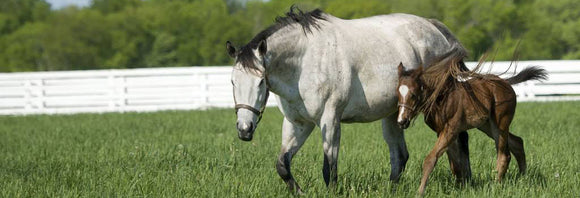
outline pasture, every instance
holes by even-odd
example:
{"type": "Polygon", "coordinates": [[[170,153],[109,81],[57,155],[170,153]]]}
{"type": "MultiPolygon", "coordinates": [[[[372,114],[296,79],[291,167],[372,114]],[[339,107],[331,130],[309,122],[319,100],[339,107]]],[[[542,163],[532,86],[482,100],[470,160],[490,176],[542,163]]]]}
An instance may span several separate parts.
{"type": "MultiPolygon", "coordinates": [[[[170,111],[149,113],[6,116],[0,117],[0,197],[249,197],[290,197],[283,182],[278,176],[275,169],[275,161],[279,151],[282,116],[276,108],[268,108],[252,142],[243,142],[238,140],[233,109],[226,109],[203,111],[170,111]]],[[[465,186],[456,185],[451,174],[446,156],[442,157],[431,176],[426,193],[426,197],[580,197],[580,102],[552,102],[548,103],[519,103],[511,131],[524,139],[528,163],[528,174],[519,176],[514,157],[503,184],[494,182],[496,153],[493,141],[479,131],[470,130],[470,149],[473,180],[465,186]]],[[[329,196],[361,197],[414,196],[419,185],[422,161],[435,142],[435,133],[429,130],[419,118],[405,133],[410,157],[400,182],[395,184],[388,181],[390,167],[387,147],[382,138],[380,122],[364,124],[343,124],[343,128],[338,171],[338,189],[332,193],[327,190],[322,177],[322,148],[320,132],[317,128],[294,159],[292,169],[294,175],[308,197],[329,196]]]]}

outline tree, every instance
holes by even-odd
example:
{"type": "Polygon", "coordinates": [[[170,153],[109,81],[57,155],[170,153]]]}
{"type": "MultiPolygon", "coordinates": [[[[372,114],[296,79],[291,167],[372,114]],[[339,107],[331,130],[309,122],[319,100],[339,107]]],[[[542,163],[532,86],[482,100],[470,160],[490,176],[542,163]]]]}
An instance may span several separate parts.
{"type": "Polygon", "coordinates": [[[8,34],[14,31],[26,23],[37,20],[41,20],[45,18],[49,15],[50,11],[50,5],[43,0],[4,0],[0,2],[0,35],[8,34]]]}
{"type": "Polygon", "coordinates": [[[238,46],[245,44],[255,35],[274,23],[275,18],[285,14],[293,3],[304,11],[320,8],[337,17],[349,19],[399,12],[407,13],[440,20],[449,27],[471,54],[469,58],[473,61],[486,52],[498,52],[491,54],[497,60],[510,60],[517,43],[521,43],[519,50],[520,59],[580,59],[580,4],[575,0],[552,1],[548,0],[343,0],[304,0],[296,1],[274,0],[121,0],[94,0],[91,6],[83,8],[70,7],[53,11],[45,0],[1,0],[0,5],[0,71],[23,71],[89,69],[180,66],[225,65],[233,61],[225,53],[224,44],[228,39],[238,46]]]}
{"type": "Polygon", "coordinates": [[[93,0],[92,3],[91,8],[99,11],[105,14],[112,13],[114,13],[122,11],[126,8],[129,7],[138,7],[143,2],[140,0],[93,0]]]}

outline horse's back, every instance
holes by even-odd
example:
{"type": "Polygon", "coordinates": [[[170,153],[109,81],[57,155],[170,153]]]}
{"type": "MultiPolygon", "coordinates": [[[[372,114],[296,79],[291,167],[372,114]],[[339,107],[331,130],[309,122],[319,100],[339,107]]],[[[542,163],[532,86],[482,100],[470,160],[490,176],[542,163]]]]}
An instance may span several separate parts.
{"type": "Polygon", "coordinates": [[[455,46],[438,27],[425,18],[407,14],[391,14],[351,20],[344,20],[330,17],[329,22],[337,26],[334,31],[341,31],[342,41],[348,45],[343,46],[346,54],[350,55],[351,59],[347,60],[352,68],[353,72],[351,79],[351,84],[348,88],[350,92],[348,101],[343,114],[343,121],[350,122],[367,122],[376,120],[395,112],[397,99],[396,91],[397,79],[397,67],[399,63],[416,67],[422,65],[426,66],[451,50],[455,46]]]}

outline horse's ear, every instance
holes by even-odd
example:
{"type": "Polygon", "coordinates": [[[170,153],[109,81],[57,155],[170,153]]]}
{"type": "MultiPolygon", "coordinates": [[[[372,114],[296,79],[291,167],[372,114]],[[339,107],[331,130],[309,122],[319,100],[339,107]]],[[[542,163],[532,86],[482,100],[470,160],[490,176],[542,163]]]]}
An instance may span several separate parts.
{"type": "Polygon", "coordinates": [[[402,76],[405,70],[404,66],[403,65],[401,61],[400,64],[398,66],[398,75],[401,76],[402,76]]]}
{"type": "Polygon", "coordinates": [[[266,40],[262,40],[258,45],[258,50],[260,55],[262,56],[266,53],[267,49],[267,45],[266,40]]]}
{"type": "Polygon", "coordinates": [[[233,47],[232,43],[229,41],[227,41],[226,44],[226,48],[229,56],[233,58],[237,57],[236,56],[236,51],[235,47],[233,47]]]}

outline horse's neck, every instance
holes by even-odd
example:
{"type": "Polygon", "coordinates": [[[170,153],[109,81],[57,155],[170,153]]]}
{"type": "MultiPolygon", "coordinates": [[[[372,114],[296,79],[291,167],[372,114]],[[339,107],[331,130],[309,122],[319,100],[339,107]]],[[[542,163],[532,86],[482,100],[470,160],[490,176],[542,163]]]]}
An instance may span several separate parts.
{"type": "Polygon", "coordinates": [[[301,28],[291,27],[284,28],[271,35],[267,40],[268,48],[267,58],[269,63],[266,69],[270,85],[270,90],[283,98],[289,98],[296,94],[296,83],[299,79],[302,65],[302,58],[307,47],[307,37],[301,28]]]}

